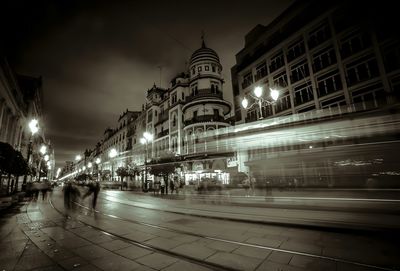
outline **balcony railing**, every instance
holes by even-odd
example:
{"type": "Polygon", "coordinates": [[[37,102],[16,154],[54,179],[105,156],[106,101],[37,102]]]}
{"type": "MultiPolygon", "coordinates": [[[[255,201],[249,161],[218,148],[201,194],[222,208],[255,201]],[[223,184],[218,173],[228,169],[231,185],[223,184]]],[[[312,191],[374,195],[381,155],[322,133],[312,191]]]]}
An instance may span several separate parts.
{"type": "Polygon", "coordinates": [[[201,116],[198,116],[194,118],[187,120],[184,121],[185,126],[190,125],[195,123],[204,122],[223,122],[228,123],[228,122],[224,117],[217,115],[205,115],[201,116]]]}
{"type": "Polygon", "coordinates": [[[165,136],[169,134],[169,129],[165,130],[157,134],[157,138],[159,138],[165,136]]]}
{"type": "Polygon", "coordinates": [[[196,99],[206,97],[210,97],[221,98],[222,100],[223,95],[221,91],[211,91],[211,89],[199,89],[196,94],[192,94],[192,95],[186,97],[185,101],[188,102],[189,102],[196,99]]]}
{"type": "Polygon", "coordinates": [[[169,119],[169,114],[170,113],[166,112],[162,114],[159,114],[158,117],[158,121],[155,123],[156,125],[165,121],[169,119]]]}

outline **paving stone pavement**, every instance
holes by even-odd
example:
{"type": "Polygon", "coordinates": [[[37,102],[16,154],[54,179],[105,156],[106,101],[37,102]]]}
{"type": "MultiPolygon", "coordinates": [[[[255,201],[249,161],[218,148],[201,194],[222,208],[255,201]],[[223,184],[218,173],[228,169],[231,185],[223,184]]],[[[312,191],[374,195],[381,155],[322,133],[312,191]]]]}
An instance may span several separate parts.
{"type": "MultiPolygon", "coordinates": [[[[315,257],[310,257],[284,252],[284,249],[330,257],[336,256],[351,260],[364,260],[366,256],[374,259],[373,263],[384,266],[395,257],[392,251],[383,251],[385,245],[361,236],[353,236],[353,242],[344,241],[344,235],[299,229],[289,229],[275,226],[239,225],[228,227],[228,221],[210,225],[206,218],[199,219],[194,217],[182,219],[178,214],[171,217],[164,213],[160,215],[163,224],[159,226],[169,226],[199,234],[211,235],[217,238],[226,238],[233,241],[246,242],[249,246],[223,242],[185,234],[179,234],[165,230],[152,228],[127,221],[121,221],[89,215],[76,214],[75,218],[67,220],[58,213],[46,202],[31,202],[28,207],[21,208],[18,212],[0,220],[0,236],[5,237],[0,240],[0,251],[7,251],[0,254],[0,270],[119,270],[210,270],[205,267],[137,246],[115,235],[146,243],[151,246],[198,259],[240,270],[307,271],[374,270],[343,263],[338,263],[315,257]],[[115,234],[109,235],[99,231],[96,226],[115,234]],[[272,249],[262,249],[261,246],[267,246],[272,249]],[[78,219],[87,224],[80,223],[78,219]],[[210,228],[214,229],[211,233],[210,228]]],[[[62,209],[62,201],[53,203],[62,209]]],[[[145,217],[139,217],[145,222],[150,223],[145,217]]]]}

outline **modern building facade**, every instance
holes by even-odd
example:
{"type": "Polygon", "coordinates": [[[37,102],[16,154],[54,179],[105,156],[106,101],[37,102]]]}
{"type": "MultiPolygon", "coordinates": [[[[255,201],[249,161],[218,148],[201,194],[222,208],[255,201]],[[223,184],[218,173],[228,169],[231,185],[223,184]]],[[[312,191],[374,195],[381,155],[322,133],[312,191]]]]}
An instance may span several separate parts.
{"type": "MultiPolygon", "coordinates": [[[[250,123],[263,118],[278,118],[295,114],[323,114],[330,111],[337,113],[349,113],[375,109],[398,103],[400,96],[400,46],[398,33],[393,24],[392,13],[387,5],[369,7],[367,3],[360,8],[359,3],[341,2],[295,1],[291,6],[267,26],[258,25],[245,36],[245,46],[236,56],[236,65],[231,68],[236,124],[250,123]],[[270,89],[277,89],[280,93],[279,99],[274,103],[264,103],[261,109],[257,105],[248,111],[241,106],[242,99],[252,93],[257,86],[264,88],[266,100],[270,89]]],[[[266,153],[266,150],[249,150],[238,154],[238,160],[241,160],[241,170],[248,172],[258,172],[260,176],[268,175],[266,165],[271,161],[254,154],[260,151],[266,153]],[[256,159],[260,160],[257,166],[251,166],[256,159]],[[260,169],[262,164],[266,170],[260,169]]],[[[272,175],[276,176],[289,171],[281,166],[272,175]]],[[[283,159],[280,164],[285,164],[283,159]]]]}

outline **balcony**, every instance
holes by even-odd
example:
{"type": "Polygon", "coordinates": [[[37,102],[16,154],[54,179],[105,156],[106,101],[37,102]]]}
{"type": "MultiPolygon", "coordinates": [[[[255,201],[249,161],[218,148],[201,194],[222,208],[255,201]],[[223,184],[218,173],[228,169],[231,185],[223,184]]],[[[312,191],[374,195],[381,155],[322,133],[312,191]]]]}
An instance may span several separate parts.
{"type": "Polygon", "coordinates": [[[197,123],[206,122],[222,122],[229,123],[227,119],[226,121],[225,118],[221,116],[217,115],[205,115],[201,116],[198,116],[189,120],[185,120],[184,122],[185,126],[186,126],[197,123]]]}
{"type": "Polygon", "coordinates": [[[158,115],[158,119],[156,123],[154,124],[157,125],[169,119],[169,115],[168,111],[166,111],[163,113],[158,115]]]}
{"type": "Polygon", "coordinates": [[[185,100],[186,103],[190,102],[196,99],[207,97],[215,98],[219,98],[222,99],[223,97],[223,95],[221,91],[216,91],[218,92],[213,91],[212,93],[211,89],[199,89],[196,94],[192,94],[192,95],[186,97],[185,100]]]}
{"type": "Polygon", "coordinates": [[[157,138],[159,138],[165,136],[169,134],[169,129],[165,130],[157,134],[157,138]]]}

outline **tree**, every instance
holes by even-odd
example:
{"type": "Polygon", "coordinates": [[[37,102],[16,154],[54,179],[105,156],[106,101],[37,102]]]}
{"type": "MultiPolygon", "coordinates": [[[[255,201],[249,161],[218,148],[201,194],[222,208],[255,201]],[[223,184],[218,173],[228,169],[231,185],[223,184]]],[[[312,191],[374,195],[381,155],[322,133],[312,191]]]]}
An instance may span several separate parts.
{"type": "Polygon", "coordinates": [[[168,179],[169,175],[175,172],[175,163],[169,159],[163,158],[165,159],[159,159],[147,165],[150,167],[150,174],[157,176],[161,176],[164,177],[165,182],[166,186],[166,192],[168,195],[168,184],[169,186],[168,179]]]}
{"type": "Polygon", "coordinates": [[[15,179],[14,189],[13,187],[11,187],[12,191],[16,192],[18,187],[18,177],[24,175],[28,173],[29,169],[27,162],[24,158],[20,151],[14,151],[14,154],[11,167],[11,174],[14,175],[15,179]]]}
{"type": "Polygon", "coordinates": [[[123,187],[123,181],[124,177],[130,176],[129,175],[128,168],[126,167],[119,167],[116,171],[117,177],[118,175],[121,179],[121,191],[123,187]]]}
{"type": "Polygon", "coordinates": [[[4,174],[8,175],[7,192],[8,194],[10,190],[10,185],[11,175],[15,176],[16,182],[11,182],[11,191],[16,191],[18,185],[17,181],[19,176],[23,175],[27,172],[28,168],[27,163],[24,158],[20,152],[15,150],[9,143],[0,142],[0,182],[2,184],[1,179],[4,174]]]}

